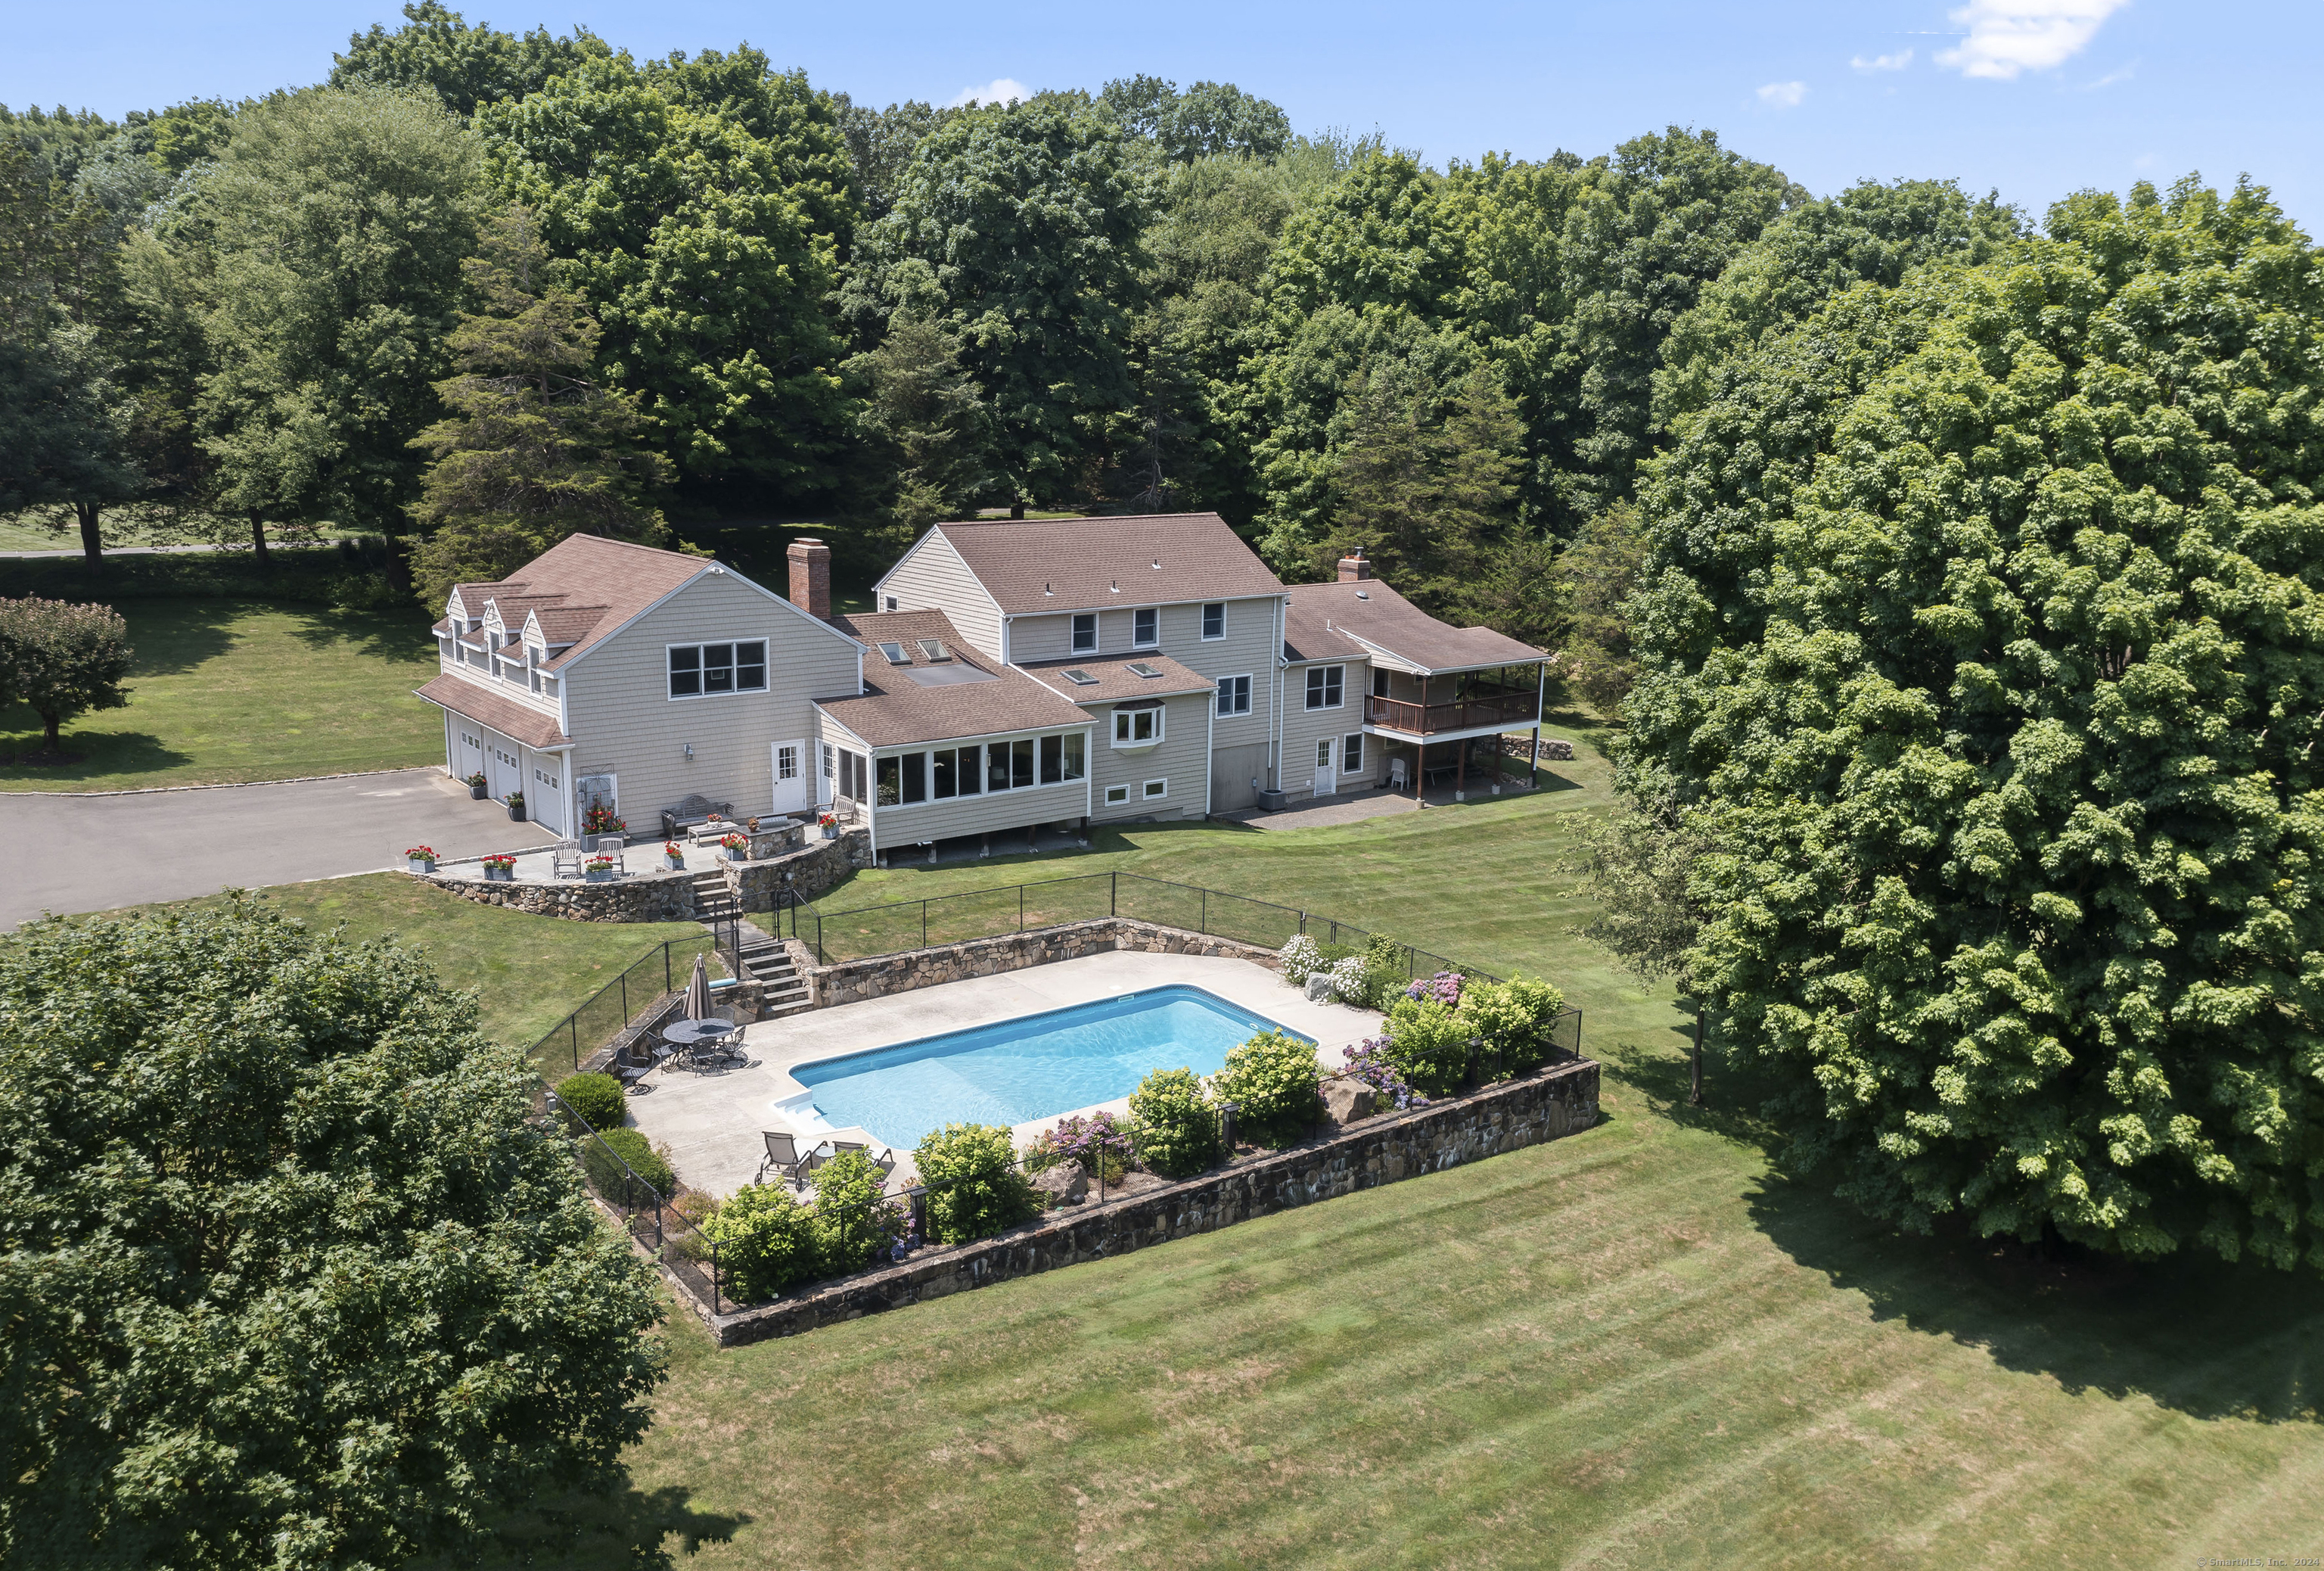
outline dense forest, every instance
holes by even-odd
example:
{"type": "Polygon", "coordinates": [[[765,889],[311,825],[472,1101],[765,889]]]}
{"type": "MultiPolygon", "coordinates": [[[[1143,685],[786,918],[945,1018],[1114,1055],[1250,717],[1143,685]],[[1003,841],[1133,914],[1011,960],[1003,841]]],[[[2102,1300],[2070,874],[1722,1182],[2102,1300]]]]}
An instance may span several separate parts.
{"type": "Polygon", "coordinates": [[[2324,717],[2324,269],[2312,245],[2252,182],[2074,195],[2039,219],[1935,175],[1813,194],[1698,128],[1652,130],[1606,152],[1429,166],[1383,139],[1308,129],[1237,86],[1133,77],[1001,106],[860,105],[747,47],[639,61],[586,32],[496,32],[427,1],[351,40],[322,85],[127,116],[0,110],[0,511],[77,522],[92,554],[113,520],[265,544],[327,525],[372,534],[398,597],[502,572],[576,529],[669,543],[719,518],[815,522],[865,572],[935,520],[975,510],[1220,511],[1292,580],[1360,546],[1424,606],[1556,650],[1559,680],[1627,728],[1616,749],[1627,808],[1597,844],[1598,933],[1647,975],[1677,975],[1705,1038],[1756,1067],[1794,1161],[1880,1216],[2152,1255],[2183,1246],[2324,1265],[2324,781],[2313,755],[2324,717]]]}

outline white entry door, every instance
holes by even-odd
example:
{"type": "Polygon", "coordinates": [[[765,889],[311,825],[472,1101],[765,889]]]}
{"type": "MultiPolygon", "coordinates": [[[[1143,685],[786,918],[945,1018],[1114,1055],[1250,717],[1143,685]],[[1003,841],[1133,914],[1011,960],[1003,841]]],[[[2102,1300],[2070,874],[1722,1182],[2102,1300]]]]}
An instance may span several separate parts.
{"type": "Polygon", "coordinates": [[[772,810],[779,814],[804,812],[810,804],[812,788],[807,762],[807,743],[804,740],[776,743],[772,747],[772,770],[773,781],[772,810]]]}
{"type": "Polygon", "coordinates": [[[1323,797],[1335,794],[1336,781],[1333,755],[1333,743],[1328,739],[1318,742],[1315,765],[1312,780],[1312,790],[1314,796],[1323,797]]]}

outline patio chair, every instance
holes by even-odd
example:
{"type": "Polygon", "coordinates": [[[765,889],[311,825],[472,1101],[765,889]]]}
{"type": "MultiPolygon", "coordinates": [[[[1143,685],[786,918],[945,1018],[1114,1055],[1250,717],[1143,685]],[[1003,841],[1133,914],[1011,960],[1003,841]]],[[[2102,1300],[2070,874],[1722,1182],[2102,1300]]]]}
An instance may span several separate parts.
{"type": "Polygon", "coordinates": [[[612,857],[616,872],[626,873],[625,856],[627,843],[625,837],[620,835],[605,835],[595,837],[593,855],[612,857]]]}
{"type": "Polygon", "coordinates": [[[834,1158],[868,1150],[868,1145],[864,1142],[853,1142],[835,1141],[832,1142],[834,1158]]]}
{"type": "Polygon", "coordinates": [[[568,877],[577,879],[582,876],[582,851],[578,839],[559,839],[552,849],[552,876],[558,878],[568,877]]]}
{"type": "Polygon", "coordinates": [[[798,1187],[807,1169],[807,1162],[798,1151],[794,1137],[788,1132],[762,1131],[765,1156],[752,1182],[758,1183],[770,1169],[795,1188],[798,1187]]]}
{"type": "Polygon", "coordinates": [[[1401,757],[1390,759],[1388,790],[1400,791],[1407,788],[1408,779],[1406,761],[1401,757]]]}
{"type": "Polygon", "coordinates": [[[881,1155],[873,1160],[872,1165],[881,1178],[883,1189],[888,1180],[891,1179],[898,1165],[898,1159],[892,1147],[883,1150],[881,1155]]]}

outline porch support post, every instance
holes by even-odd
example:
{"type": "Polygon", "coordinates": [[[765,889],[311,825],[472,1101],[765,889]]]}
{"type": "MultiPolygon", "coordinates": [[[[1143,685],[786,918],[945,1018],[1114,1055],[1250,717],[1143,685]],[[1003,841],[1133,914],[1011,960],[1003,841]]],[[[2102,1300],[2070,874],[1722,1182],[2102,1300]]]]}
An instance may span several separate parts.
{"type": "Polygon", "coordinates": [[[1470,741],[1465,737],[1453,743],[1456,749],[1456,784],[1455,801],[1465,801],[1465,762],[1470,741]]]}
{"type": "Polygon", "coordinates": [[[1541,719],[1545,700],[1545,677],[1546,661],[1537,663],[1537,682],[1536,722],[1532,733],[1532,752],[1528,758],[1525,781],[1529,790],[1535,785],[1541,735],[1541,719]]]}

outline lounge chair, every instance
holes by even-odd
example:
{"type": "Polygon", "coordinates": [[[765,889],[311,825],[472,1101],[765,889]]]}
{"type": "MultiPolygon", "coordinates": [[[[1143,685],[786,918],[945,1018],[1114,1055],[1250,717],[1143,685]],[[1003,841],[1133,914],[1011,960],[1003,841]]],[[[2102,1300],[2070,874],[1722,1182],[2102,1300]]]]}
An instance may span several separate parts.
{"type": "Polygon", "coordinates": [[[798,1151],[794,1137],[787,1132],[761,1132],[766,1154],[752,1182],[760,1182],[770,1168],[795,1188],[799,1185],[807,1169],[806,1161],[798,1151]]]}

